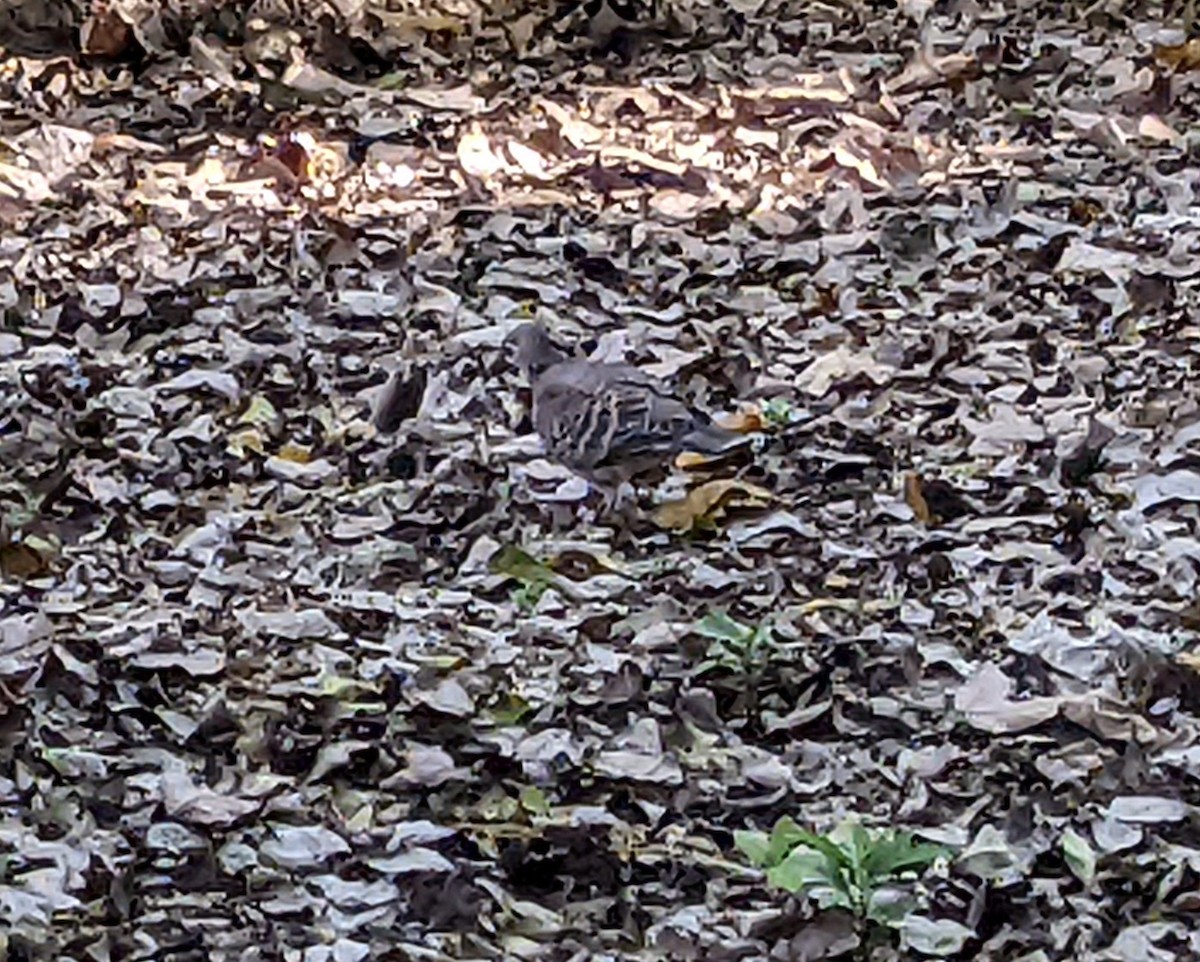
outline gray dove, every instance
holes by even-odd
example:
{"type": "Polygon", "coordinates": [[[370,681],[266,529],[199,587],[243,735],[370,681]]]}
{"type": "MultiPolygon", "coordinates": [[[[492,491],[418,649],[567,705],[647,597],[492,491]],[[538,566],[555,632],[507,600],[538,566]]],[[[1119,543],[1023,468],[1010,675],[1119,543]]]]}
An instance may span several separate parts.
{"type": "Polygon", "coordinates": [[[613,509],[623,486],[636,476],[662,466],[683,450],[719,456],[750,444],[749,436],[719,427],[671,393],[665,385],[632,365],[571,358],[556,346],[543,326],[534,323],[520,325],[506,338],[517,345],[516,361],[528,380],[532,391],[532,422],[549,455],[604,492],[606,509],[613,509]]]}

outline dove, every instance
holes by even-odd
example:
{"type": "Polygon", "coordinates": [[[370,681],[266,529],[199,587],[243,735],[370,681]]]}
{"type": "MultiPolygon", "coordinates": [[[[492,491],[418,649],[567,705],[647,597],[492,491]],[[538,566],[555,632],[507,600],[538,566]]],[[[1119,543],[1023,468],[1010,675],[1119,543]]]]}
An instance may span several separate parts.
{"type": "Polygon", "coordinates": [[[750,437],[714,425],[706,415],[689,407],[661,382],[631,364],[605,363],[570,357],[554,344],[544,326],[531,323],[519,326],[507,338],[516,345],[516,362],[529,382],[532,393],[531,421],[548,454],[605,494],[605,510],[611,510],[619,500],[622,487],[637,476],[667,463],[682,450],[711,455],[725,455],[750,444],[750,437]]]}

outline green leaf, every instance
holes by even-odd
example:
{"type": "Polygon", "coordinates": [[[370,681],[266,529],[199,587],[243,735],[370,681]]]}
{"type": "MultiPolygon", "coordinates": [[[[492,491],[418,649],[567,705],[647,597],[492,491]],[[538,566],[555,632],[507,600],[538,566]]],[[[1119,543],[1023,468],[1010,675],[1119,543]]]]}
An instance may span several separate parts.
{"type": "Polygon", "coordinates": [[[737,666],[731,665],[730,660],[726,657],[711,657],[697,665],[693,672],[693,678],[699,678],[710,672],[720,669],[726,669],[737,666]]]}
{"type": "Polygon", "coordinates": [[[753,831],[738,830],[734,831],[734,844],[757,868],[767,866],[771,850],[770,837],[766,833],[753,831]]]}
{"type": "Polygon", "coordinates": [[[798,842],[821,853],[830,861],[831,865],[840,870],[849,870],[854,868],[854,860],[850,852],[827,836],[801,831],[799,835],[798,842]]]}
{"type": "Polygon", "coordinates": [[[855,820],[843,824],[837,835],[846,837],[847,843],[842,846],[851,858],[856,858],[860,861],[865,862],[870,852],[875,846],[878,836],[874,836],[859,822],[855,820]]]}
{"type": "Polygon", "coordinates": [[[519,798],[522,808],[531,815],[544,816],[550,812],[550,804],[545,794],[538,786],[528,785],[521,788],[519,798]]]}
{"type": "Polygon", "coordinates": [[[1090,886],[1095,879],[1096,869],[1096,854],[1086,839],[1069,827],[1063,833],[1061,841],[1062,850],[1068,867],[1073,874],[1086,886],[1090,886]]]}
{"type": "Polygon", "coordinates": [[[514,578],[525,586],[539,586],[543,588],[554,583],[554,572],[547,566],[514,544],[506,544],[492,555],[488,563],[491,572],[514,578]]]}
{"type": "Polygon", "coordinates": [[[499,725],[504,726],[517,724],[533,711],[533,706],[516,694],[510,692],[505,695],[491,711],[492,720],[499,725]]]}
{"type": "Polygon", "coordinates": [[[511,593],[514,602],[520,610],[527,612],[531,611],[535,608],[549,586],[543,582],[535,584],[522,584],[511,593]]]}
{"type": "Polygon", "coordinates": [[[769,864],[773,865],[778,863],[785,857],[798,845],[807,843],[807,839],[812,838],[811,834],[799,827],[793,819],[788,816],[782,816],[775,824],[772,830],[770,840],[769,864]]]}
{"type": "Polygon", "coordinates": [[[785,425],[794,419],[797,413],[789,398],[777,397],[768,400],[761,405],[761,410],[764,420],[770,425],[785,425]]]}
{"type": "Polygon", "coordinates": [[[741,645],[745,644],[753,635],[753,629],[741,624],[724,612],[711,612],[702,619],[696,626],[698,633],[705,637],[720,641],[741,645]]]}
{"type": "Polygon", "coordinates": [[[278,411],[268,398],[260,394],[255,394],[251,400],[246,410],[236,421],[240,424],[249,424],[258,426],[269,425],[275,422],[279,416],[278,411]]]}
{"type": "Polygon", "coordinates": [[[937,860],[950,854],[948,849],[943,846],[931,843],[918,842],[911,833],[898,832],[894,833],[882,833],[874,838],[863,863],[864,869],[871,878],[884,879],[904,871],[923,869],[937,860]]]}
{"type": "Polygon", "coordinates": [[[791,893],[803,892],[816,886],[825,886],[841,894],[843,888],[836,872],[824,855],[810,848],[801,846],[793,849],[782,862],[768,870],[767,877],[769,884],[791,893]]]}

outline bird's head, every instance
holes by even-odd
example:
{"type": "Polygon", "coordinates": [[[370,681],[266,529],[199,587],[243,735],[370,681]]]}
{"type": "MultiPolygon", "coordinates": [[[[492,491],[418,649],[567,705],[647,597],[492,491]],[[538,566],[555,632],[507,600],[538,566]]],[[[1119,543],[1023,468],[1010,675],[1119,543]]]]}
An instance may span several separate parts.
{"type": "Polygon", "coordinates": [[[518,326],[505,337],[505,344],[512,349],[515,363],[531,382],[549,367],[565,359],[566,355],[555,345],[546,329],[540,324],[530,322],[518,326]]]}

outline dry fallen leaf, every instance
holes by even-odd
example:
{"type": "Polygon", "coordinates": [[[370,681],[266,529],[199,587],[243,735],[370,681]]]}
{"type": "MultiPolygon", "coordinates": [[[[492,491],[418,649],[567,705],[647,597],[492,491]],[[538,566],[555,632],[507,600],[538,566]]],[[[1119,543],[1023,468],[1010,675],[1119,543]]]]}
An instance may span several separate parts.
{"type": "Polygon", "coordinates": [[[654,514],[654,520],[661,527],[679,531],[688,531],[704,524],[710,524],[722,516],[731,508],[759,508],[767,506],[774,498],[772,493],[761,487],[735,479],[717,479],[691,489],[684,498],[661,505],[654,514]]]}
{"type": "MultiPolygon", "coordinates": [[[[714,423],[720,427],[737,433],[750,434],[766,430],[766,423],[761,411],[755,406],[749,406],[739,411],[714,419],[714,423]]],[[[674,465],[676,469],[685,471],[698,470],[713,464],[725,462],[735,452],[712,454],[684,450],[675,456],[674,465]]]]}
{"type": "Polygon", "coordinates": [[[47,570],[51,558],[27,541],[15,541],[5,544],[0,544],[0,574],[18,581],[39,576],[47,570]]]}
{"type": "Polygon", "coordinates": [[[460,138],[456,152],[461,167],[467,174],[487,181],[506,168],[505,162],[493,149],[487,135],[477,122],[473,122],[460,138]]]}
{"type": "Polygon", "coordinates": [[[1154,50],[1154,56],[1157,63],[1176,71],[1188,71],[1200,68],[1200,38],[1193,38],[1182,44],[1172,45],[1156,46],[1154,50]]]}
{"type": "Polygon", "coordinates": [[[687,471],[700,469],[715,462],[722,460],[721,456],[714,456],[692,451],[683,451],[676,456],[674,463],[675,469],[687,471]]]}
{"type": "Polygon", "coordinates": [[[309,448],[289,442],[283,445],[277,453],[277,457],[282,460],[292,462],[298,464],[306,464],[310,462],[312,458],[312,452],[309,448]]]}
{"type": "Polygon", "coordinates": [[[96,3],[91,15],[83,23],[80,28],[80,48],[85,55],[111,59],[116,59],[129,51],[135,39],[131,27],[116,11],[109,9],[107,3],[96,3]]]}
{"type": "Polygon", "coordinates": [[[1175,656],[1176,663],[1195,672],[1200,673],[1200,651],[1187,651],[1177,653],[1175,656]]]}
{"type": "Polygon", "coordinates": [[[934,523],[934,516],[922,492],[922,481],[919,475],[915,473],[910,473],[905,476],[904,483],[905,500],[916,516],[923,524],[930,525],[934,523]]]}
{"type": "Polygon", "coordinates": [[[756,405],[745,405],[738,411],[714,419],[719,426],[728,430],[740,433],[751,433],[764,431],[766,427],[766,422],[760,408],[756,405]]]}
{"type": "Polygon", "coordinates": [[[954,706],[975,729],[995,734],[1004,734],[1023,731],[1036,727],[1055,717],[1062,708],[1063,699],[1049,696],[1020,698],[1011,697],[1015,684],[997,665],[984,664],[954,694],[954,706]]]}

